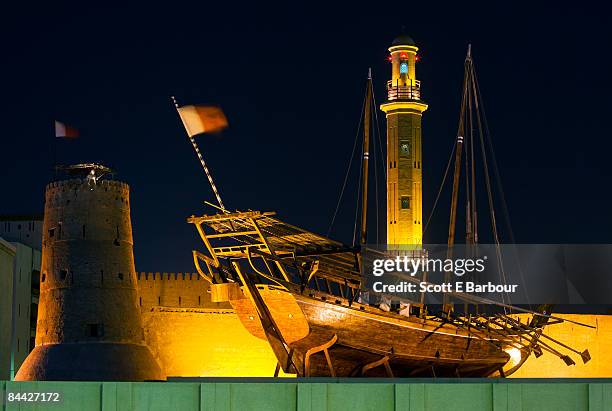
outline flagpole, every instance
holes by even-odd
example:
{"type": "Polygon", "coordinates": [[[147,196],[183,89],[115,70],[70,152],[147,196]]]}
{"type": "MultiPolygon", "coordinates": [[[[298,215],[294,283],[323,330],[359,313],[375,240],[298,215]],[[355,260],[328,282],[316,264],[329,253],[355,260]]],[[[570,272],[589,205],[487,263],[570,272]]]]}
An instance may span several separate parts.
{"type": "Polygon", "coordinates": [[[58,150],[58,144],[57,140],[58,140],[56,128],[56,124],[57,120],[54,120],[54,132],[53,153],[53,162],[52,166],[53,172],[53,178],[55,179],[57,178],[57,174],[58,150]]]}
{"type": "Polygon", "coordinates": [[[54,154],[53,159],[53,166],[52,164],[54,178],[57,178],[57,138],[55,135],[53,146],[53,150],[54,154]]]}
{"type": "Polygon", "coordinates": [[[200,151],[198,146],[194,138],[190,134],[188,130],[187,126],[180,115],[178,103],[173,95],[171,98],[182,122],[186,132],[193,147],[196,153],[202,167],[207,177],[213,191],[216,197],[218,203],[221,209],[225,212],[227,211],[225,208],[220,195],[214,182],[211,174],[200,151]]]}

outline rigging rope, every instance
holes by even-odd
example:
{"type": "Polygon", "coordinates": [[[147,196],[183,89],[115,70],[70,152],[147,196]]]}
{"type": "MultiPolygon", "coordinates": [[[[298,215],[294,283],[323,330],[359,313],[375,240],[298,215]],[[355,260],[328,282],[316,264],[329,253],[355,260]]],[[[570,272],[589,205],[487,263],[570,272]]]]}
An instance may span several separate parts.
{"type": "MultiPolygon", "coordinates": [[[[473,133],[474,128],[474,124],[472,110],[472,104],[470,100],[469,105],[469,113],[470,135],[470,143],[471,165],[471,208],[470,210],[471,214],[470,219],[471,217],[472,240],[474,244],[478,244],[478,234],[477,213],[476,190],[476,173],[474,149],[475,145],[473,133]]],[[[475,77],[473,79],[475,82],[475,77]]],[[[473,63],[472,66],[473,69],[473,63]]]]}
{"type": "MultiPolygon", "coordinates": [[[[375,194],[375,203],[376,225],[376,243],[379,243],[379,202],[378,179],[378,175],[377,171],[378,167],[377,163],[376,144],[376,134],[372,140],[373,148],[372,153],[373,151],[373,164],[374,172],[375,194]]],[[[371,108],[375,112],[377,111],[375,106],[371,108]]],[[[373,134],[375,134],[375,128],[373,128],[373,134]]]]}
{"type": "MultiPolygon", "coordinates": [[[[382,147],[383,147],[378,116],[378,110],[375,108],[379,106],[377,106],[374,89],[372,89],[372,98],[374,110],[374,116],[376,127],[376,135],[375,140],[378,141],[378,151],[380,155],[380,164],[382,165],[383,175],[384,181],[385,183],[384,187],[387,187],[387,173],[386,160],[383,153],[382,147]]],[[[379,198],[378,194],[376,195],[377,213],[377,221],[378,223],[378,218],[379,210],[378,206],[379,198]]],[[[374,157],[376,158],[377,154],[376,150],[374,148],[374,157]]],[[[378,241],[378,233],[379,229],[377,224],[377,243],[378,241]]],[[[379,180],[376,178],[377,182],[379,180]]],[[[376,165],[375,168],[376,171],[376,165]]]]}
{"type": "Polygon", "coordinates": [[[503,207],[503,210],[505,215],[506,223],[508,226],[510,240],[511,244],[515,242],[510,218],[509,213],[505,199],[505,196],[501,182],[501,178],[498,167],[496,158],[495,153],[493,149],[492,140],[490,137],[490,133],[485,110],[484,105],[482,101],[480,89],[477,81],[475,77],[475,84],[476,90],[480,100],[480,105],[483,115],[483,123],[486,134],[489,138],[487,140],[492,159],[494,173],[495,177],[498,182],[498,189],[503,207]]]}
{"type": "MultiPolygon", "coordinates": [[[[430,223],[436,208],[436,206],[440,197],[446,181],[450,167],[452,163],[455,156],[455,152],[457,147],[457,143],[458,139],[455,139],[449,158],[445,172],[433,206],[425,225],[423,232],[423,237],[430,223]]],[[[463,130],[464,124],[463,120],[465,109],[465,105],[467,94],[467,81],[468,73],[467,68],[464,72],[462,96],[461,100],[459,122],[457,130],[457,136],[461,136],[463,130]]],[[[466,62],[467,65],[467,59],[466,62]]]]}
{"type": "Polygon", "coordinates": [[[457,140],[455,139],[449,158],[443,178],[433,205],[428,217],[425,225],[423,229],[423,237],[427,230],[430,222],[432,218],[441,195],[451,166],[457,144],[457,140]]]}
{"type": "MultiPolygon", "coordinates": [[[[352,247],[354,248],[357,241],[356,235],[357,237],[358,216],[358,212],[360,208],[359,206],[360,204],[361,186],[363,174],[363,168],[360,166],[359,171],[358,188],[356,198],[356,204],[354,222],[354,230],[353,234],[352,247]]],[[[362,146],[361,152],[363,152],[364,145],[362,140],[361,148],[362,146]]]]}
{"type": "MultiPolygon", "coordinates": [[[[381,157],[382,163],[383,164],[385,164],[383,151],[382,150],[382,143],[379,123],[378,116],[378,110],[374,109],[374,116],[376,125],[377,135],[379,143],[379,152],[381,157]]],[[[372,90],[373,107],[378,107],[376,101],[374,90],[372,90]]],[[[385,181],[386,181],[386,177],[387,171],[386,164],[383,168],[385,181]]]]}
{"type": "MultiPolygon", "coordinates": [[[[465,159],[465,180],[466,188],[465,192],[466,198],[466,235],[466,240],[468,240],[468,237],[471,232],[471,210],[470,197],[471,193],[470,189],[469,168],[470,161],[469,160],[469,154],[468,150],[469,142],[469,137],[464,135],[464,141],[463,148],[465,159]]],[[[468,97],[468,113],[469,111],[469,99],[468,97]]]]}
{"type": "MultiPolygon", "coordinates": [[[[489,128],[484,105],[481,95],[480,88],[475,73],[475,68],[473,68],[474,74],[474,80],[476,92],[480,102],[480,107],[482,111],[483,123],[486,135],[488,136],[487,141],[492,160],[494,175],[498,183],[497,185],[505,221],[507,226],[509,240],[511,244],[516,244],[511,222],[510,216],[506,201],[501,178],[493,146],[490,130],[489,128]]],[[[519,274],[522,282],[526,283],[520,261],[517,260],[519,274]]],[[[528,291],[526,289],[524,293],[529,306],[530,307],[528,291]]]]}
{"type": "MultiPolygon", "coordinates": [[[[357,142],[359,138],[364,111],[366,97],[364,97],[360,114],[360,118],[359,120],[353,147],[349,162],[342,187],[335,210],[329,227],[327,233],[327,237],[329,237],[339,210],[343,196],[347,183],[351,168],[353,160],[355,156],[355,150],[357,146],[357,142]]],[[[366,95],[367,97],[367,90],[366,95]]]]}
{"type": "Polygon", "coordinates": [[[466,133],[465,156],[466,160],[465,164],[466,194],[466,242],[474,244],[477,234],[475,231],[474,216],[475,202],[475,182],[473,181],[474,177],[474,165],[475,161],[473,147],[474,147],[473,128],[472,99],[471,89],[468,88],[467,111],[466,121],[469,129],[469,133],[466,133]]]}
{"type": "MultiPolygon", "coordinates": [[[[491,220],[494,239],[496,247],[496,257],[499,265],[500,273],[500,278],[503,284],[507,284],[505,272],[501,255],[499,236],[493,201],[490,178],[488,170],[488,165],[484,140],[484,135],[481,118],[479,107],[479,100],[476,94],[475,84],[473,81],[472,84],[476,113],[476,117],[479,130],[480,141],[483,164],[484,174],[491,220]]],[[[473,64],[471,66],[471,76],[474,77],[473,64]]],[[[501,294],[502,302],[506,303],[504,294],[501,294]]],[[[503,311],[506,311],[505,306],[503,311]]]]}

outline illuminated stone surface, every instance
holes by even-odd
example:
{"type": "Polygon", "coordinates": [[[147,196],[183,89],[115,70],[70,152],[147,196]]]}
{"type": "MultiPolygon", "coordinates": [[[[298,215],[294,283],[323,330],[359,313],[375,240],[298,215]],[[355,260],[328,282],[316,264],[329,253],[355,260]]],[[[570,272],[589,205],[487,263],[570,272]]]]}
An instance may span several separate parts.
{"type": "Polygon", "coordinates": [[[166,377],[221,376],[273,376],[277,361],[267,341],[254,337],[243,327],[234,311],[228,303],[212,303],[210,297],[208,282],[195,273],[138,273],[138,282],[143,324],[145,329],[145,338],[166,377]]]}
{"type": "MultiPolygon", "coordinates": [[[[612,316],[607,315],[573,314],[559,314],[560,317],[595,326],[596,328],[592,329],[566,322],[545,327],[544,333],[580,351],[588,349],[592,359],[584,365],[578,354],[569,353],[577,365],[568,366],[557,357],[545,351],[541,357],[537,358],[532,355],[520,369],[510,377],[515,378],[610,378],[612,374],[612,316]]],[[[522,317],[523,323],[526,317],[522,317]]]]}
{"type": "Polygon", "coordinates": [[[131,380],[160,379],[162,375],[159,367],[145,343],[137,295],[137,283],[134,265],[132,232],[129,202],[129,186],[118,181],[99,181],[97,185],[89,186],[85,180],[67,180],[47,185],[44,219],[40,301],[37,324],[36,345],[16,375],[16,380],[131,380]]]}

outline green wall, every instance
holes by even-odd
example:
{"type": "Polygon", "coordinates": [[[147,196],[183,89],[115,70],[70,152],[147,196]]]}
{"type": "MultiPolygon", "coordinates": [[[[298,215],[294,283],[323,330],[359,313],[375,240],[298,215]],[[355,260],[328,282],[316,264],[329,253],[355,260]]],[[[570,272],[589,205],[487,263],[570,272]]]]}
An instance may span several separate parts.
{"type": "Polygon", "coordinates": [[[205,382],[156,382],[134,383],[92,382],[0,382],[0,391],[13,392],[29,392],[33,391],[60,392],[63,398],[61,404],[2,404],[2,410],[77,410],[81,411],[150,410],[280,410],[320,411],[329,410],[374,410],[378,411],[393,410],[417,411],[421,410],[484,411],[488,410],[503,411],[553,410],[558,411],[602,411],[612,409],[612,380],[573,380],[569,382],[563,380],[540,382],[536,380],[470,380],[427,382],[376,380],[309,380],[303,383],[288,379],[274,382],[261,380],[218,379],[205,382]]]}

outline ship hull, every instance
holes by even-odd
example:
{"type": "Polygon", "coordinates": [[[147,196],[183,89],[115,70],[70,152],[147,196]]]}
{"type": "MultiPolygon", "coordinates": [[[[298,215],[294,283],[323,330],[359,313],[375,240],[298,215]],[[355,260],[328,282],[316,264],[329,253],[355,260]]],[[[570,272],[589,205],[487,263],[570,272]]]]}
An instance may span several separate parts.
{"type": "MultiPolygon", "coordinates": [[[[375,308],[331,296],[321,296],[315,292],[293,293],[273,287],[257,286],[259,292],[290,349],[292,360],[301,376],[370,377],[484,377],[499,374],[510,358],[504,350],[504,342],[480,336],[456,326],[429,319],[402,316],[375,308]]],[[[260,338],[266,337],[253,305],[248,299],[232,300],[241,321],[252,334],[260,338]]]]}

